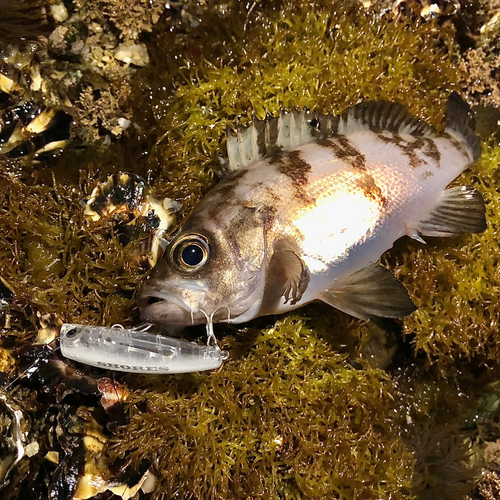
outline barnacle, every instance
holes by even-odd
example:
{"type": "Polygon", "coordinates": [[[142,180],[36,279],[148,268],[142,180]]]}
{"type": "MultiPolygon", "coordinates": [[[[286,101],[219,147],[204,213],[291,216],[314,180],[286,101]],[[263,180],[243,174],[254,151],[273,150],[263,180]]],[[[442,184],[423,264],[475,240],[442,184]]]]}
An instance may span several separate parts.
{"type": "Polygon", "coordinates": [[[168,198],[161,200],[156,199],[143,178],[135,174],[122,172],[118,172],[109,176],[106,181],[97,184],[87,200],[82,200],[85,204],[84,214],[92,220],[97,221],[104,217],[113,217],[118,219],[115,230],[120,242],[125,246],[134,241],[140,241],[132,255],[131,261],[146,268],[153,268],[163,251],[162,235],[174,226],[176,221],[174,213],[180,209],[180,204],[168,198]]]}
{"type": "Polygon", "coordinates": [[[21,89],[16,82],[4,75],[0,75],[0,101],[4,101],[0,107],[0,154],[13,158],[24,156],[32,154],[34,160],[40,160],[49,155],[58,153],[67,145],[70,133],[71,116],[63,111],[48,108],[32,102],[14,103],[9,94],[21,89]]]}
{"type": "Polygon", "coordinates": [[[95,221],[99,220],[102,216],[108,216],[115,213],[131,213],[131,215],[136,217],[142,215],[148,210],[144,208],[145,202],[145,192],[146,185],[144,179],[137,175],[119,172],[108,177],[106,181],[97,185],[92,192],[88,200],[85,200],[85,214],[95,221]]]}

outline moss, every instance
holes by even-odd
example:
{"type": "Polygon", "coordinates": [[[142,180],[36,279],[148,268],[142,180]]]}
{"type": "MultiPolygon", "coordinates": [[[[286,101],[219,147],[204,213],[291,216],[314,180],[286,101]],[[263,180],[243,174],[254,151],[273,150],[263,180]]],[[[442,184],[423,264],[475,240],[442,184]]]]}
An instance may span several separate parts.
{"type": "Polygon", "coordinates": [[[134,302],[133,294],[141,275],[140,269],[133,266],[128,259],[131,247],[123,248],[112,231],[113,223],[109,219],[96,224],[85,219],[80,201],[91,190],[88,186],[89,179],[82,178],[80,189],[55,183],[51,186],[31,186],[6,171],[0,163],[0,223],[2,227],[0,238],[0,258],[2,277],[14,293],[12,310],[18,312],[11,320],[11,329],[27,328],[26,319],[32,330],[37,325],[37,313],[43,314],[56,312],[64,321],[85,323],[97,321],[110,324],[122,321],[129,314],[134,302]]]}
{"type": "Polygon", "coordinates": [[[257,332],[250,348],[244,336],[232,336],[224,338],[224,345],[233,355],[222,369],[215,373],[140,380],[140,388],[146,392],[135,393],[136,402],[146,403],[143,412],[134,405],[130,424],[122,429],[114,448],[116,455],[155,456],[159,464],[157,470],[160,476],[155,492],[169,498],[181,491],[184,498],[363,498],[408,498],[411,486],[412,456],[394,428],[396,421],[391,381],[383,371],[372,369],[356,370],[346,363],[346,356],[334,351],[310,329],[299,316],[289,316],[277,322],[274,327],[257,332]],[[246,347],[248,351],[240,355],[233,354],[246,347]]]}

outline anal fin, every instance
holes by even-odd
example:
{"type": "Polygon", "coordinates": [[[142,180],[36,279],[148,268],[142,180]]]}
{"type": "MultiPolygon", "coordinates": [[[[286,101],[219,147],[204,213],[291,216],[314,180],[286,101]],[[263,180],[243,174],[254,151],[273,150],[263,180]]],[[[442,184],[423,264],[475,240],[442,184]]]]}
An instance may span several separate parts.
{"type": "Polygon", "coordinates": [[[373,317],[399,318],[409,315],[417,309],[404,286],[400,283],[388,269],[376,264],[371,264],[336,283],[330,288],[320,294],[319,299],[344,312],[360,319],[369,319],[373,317]]]}
{"type": "Polygon", "coordinates": [[[442,195],[438,203],[428,215],[418,224],[417,229],[420,234],[433,237],[442,237],[455,236],[461,233],[479,233],[485,230],[487,226],[485,218],[485,204],[482,195],[472,186],[460,186],[446,189],[442,195]]]}

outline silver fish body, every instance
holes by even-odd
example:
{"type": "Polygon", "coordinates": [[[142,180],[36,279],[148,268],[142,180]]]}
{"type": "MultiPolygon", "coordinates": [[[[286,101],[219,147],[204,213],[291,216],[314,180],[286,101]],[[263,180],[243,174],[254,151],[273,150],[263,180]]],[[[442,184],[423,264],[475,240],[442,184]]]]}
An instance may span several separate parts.
{"type": "Polygon", "coordinates": [[[294,112],[254,124],[228,139],[229,173],[200,203],[169,246],[140,295],[139,306],[144,320],[175,325],[186,325],[214,321],[243,322],[262,315],[286,312],[319,299],[360,319],[377,316],[403,317],[416,309],[405,289],[388,270],[375,263],[403,234],[421,240],[421,236],[452,236],[461,232],[479,232],[485,229],[484,203],[480,194],[471,187],[445,188],[480,155],[479,141],[469,129],[468,107],[455,95],[448,102],[448,125],[444,134],[439,138],[427,124],[409,115],[402,106],[385,102],[360,104],[339,117],[294,112]]]}

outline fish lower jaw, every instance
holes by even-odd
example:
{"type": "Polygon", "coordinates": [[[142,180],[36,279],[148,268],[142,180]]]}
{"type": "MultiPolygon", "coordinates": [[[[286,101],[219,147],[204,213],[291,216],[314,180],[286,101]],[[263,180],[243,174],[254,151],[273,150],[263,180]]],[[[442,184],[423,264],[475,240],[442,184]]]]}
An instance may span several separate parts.
{"type": "Polygon", "coordinates": [[[207,312],[197,307],[191,307],[181,301],[174,298],[164,298],[153,295],[141,294],[138,304],[142,320],[154,323],[161,323],[167,325],[184,327],[202,324],[205,324],[211,321],[216,322],[227,321],[229,314],[227,308],[218,308],[211,311],[207,312]]]}
{"type": "Polygon", "coordinates": [[[166,324],[174,326],[186,326],[192,324],[191,320],[192,316],[191,312],[184,304],[173,301],[169,298],[164,298],[154,294],[141,293],[138,302],[138,306],[142,320],[150,322],[166,324]]]}

